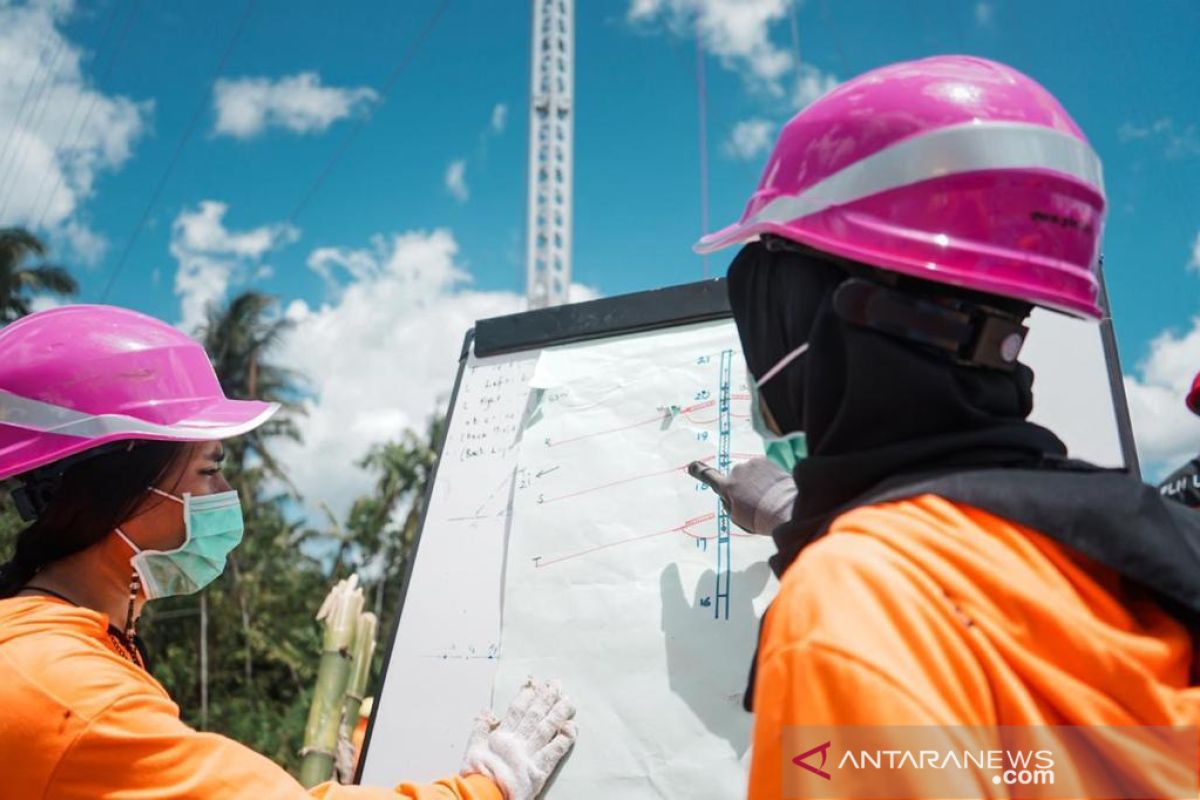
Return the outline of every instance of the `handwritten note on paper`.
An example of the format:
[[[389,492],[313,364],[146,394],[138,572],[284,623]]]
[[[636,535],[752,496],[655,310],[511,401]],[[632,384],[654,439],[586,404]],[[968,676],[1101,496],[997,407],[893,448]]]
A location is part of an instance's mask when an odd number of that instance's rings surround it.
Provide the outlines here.
[[[535,359],[527,358],[519,361],[507,361],[474,363],[467,365],[461,396],[454,412],[460,425],[451,441],[450,455],[461,462],[478,459],[507,460],[518,436]]]
[[[363,774],[364,783],[390,786],[402,780],[431,780],[457,770],[473,716],[493,704],[492,691],[500,640],[502,565],[517,444],[537,353],[486,359],[471,358],[464,367],[389,664],[372,737],[372,750]]]
[[[531,410],[519,449],[507,559],[502,642],[496,697],[507,697],[527,674],[558,678],[577,703],[586,732],[548,797],[644,797],[729,798],[743,795],[751,718],[740,706],[760,615],[776,586],[766,562],[774,543],[733,528],[714,493],[686,473],[687,463],[702,459],[726,471],[736,462],[762,452],[749,423],[749,398],[736,332],[728,322],[544,351],[534,378]]]

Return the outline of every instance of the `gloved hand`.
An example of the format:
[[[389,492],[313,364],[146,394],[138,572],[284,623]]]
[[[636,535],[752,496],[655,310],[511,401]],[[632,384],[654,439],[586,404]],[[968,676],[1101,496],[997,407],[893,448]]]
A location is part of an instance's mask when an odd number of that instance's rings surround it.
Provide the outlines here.
[[[549,776],[574,743],[577,734],[574,722],[575,706],[562,694],[557,682],[540,683],[529,677],[500,722],[488,710],[479,716],[473,726],[460,774],[481,773],[491,778],[501,789],[506,800],[532,800],[539,795]]]
[[[757,457],[738,464],[726,475],[711,467],[706,467],[696,477],[714,489],[720,497],[734,524],[751,533],[768,535],[779,525],[791,520],[797,488],[791,475],[765,457]]]

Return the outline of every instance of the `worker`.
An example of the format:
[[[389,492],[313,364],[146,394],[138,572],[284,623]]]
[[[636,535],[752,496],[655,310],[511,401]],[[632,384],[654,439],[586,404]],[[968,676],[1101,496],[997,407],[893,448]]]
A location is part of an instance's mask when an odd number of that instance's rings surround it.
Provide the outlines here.
[[[202,346],[173,327],[136,312],[105,306],[66,306],[36,313],[0,329],[0,480],[16,477],[15,504],[33,522],[19,534],[14,557],[0,571],[0,748],[5,766],[4,797],[52,800],[151,797],[208,800],[309,798],[531,800],[574,740],[573,706],[554,684],[527,681],[502,720],[482,714],[471,733],[461,773],[430,784],[377,788],[324,784],[307,791],[280,767],[231,739],[185,726],[176,705],[147,669],[147,656],[135,629],[144,602],[198,592],[219,576],[244,530],[239,498],[221,474],[222,440],[259,428],[277,409],[276,404],[226,399]]]
[[[890,772],[884,794],[838,794],[835,788],[874,778],[870,765],[834,763],[829,740],[794,738],[797,730],[875,731],[890,750],[927,743],[890,725],[949,731],[951,726],[1131,726],[1200,724],[1200,687],[1194,686],[1192,626],[1200,619],[1200,526],[1189,512],[1128,474],[1073,461],[1055,433],[1031,422],[1033,372],[1018,359],[1034,305],[1088,320],[1100,319],[1098,266],[1105,202],[1099,159],[1072,118],[1046,89],[1011,67],[979,58],[947,56],[889,65],[848,81],[805,108],[781,129],[758,186],[738,223],[700,239],[698,253],[741,244],[728,272],[728,294],[748,369],[752,420],[776,463],[789,468],[797,490],[773,535],[779,591],[763,620],[745,703],[755,712],[749,785],[750,800],[799,796],[994,796],[1003,775],[976,771],[948,789],[941,769]],[[1084,761],[1060,759],[1054,787],[1060,796],[1173,796],[1180,779],[1195,797],[1195,742],[1178,769],[1154,769],[1110,759],[1112,769],[1088,770]],[[1123,765],[1142,774],[1144,794],[1111,787]],[[775,483],[769,476],[745,496],[752,505]],[[1053,740],[1076,754],[1064,732]]]
[[[1163,495],[1193,508],[1200,508],[1200,456],[1196,456],[1175,471],[1159,484],[1159,490]],[[1194,414],[1200,415],[1200,373],[1197,373],[1185,401],[1187,408]]]

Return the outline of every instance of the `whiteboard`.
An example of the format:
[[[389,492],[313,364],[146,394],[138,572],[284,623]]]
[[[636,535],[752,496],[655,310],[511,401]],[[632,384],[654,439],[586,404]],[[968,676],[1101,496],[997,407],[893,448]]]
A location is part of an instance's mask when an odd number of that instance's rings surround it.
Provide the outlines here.
[[[753,649],[757,615],[773,593],[774,581],[752,563],[770,555],[770,539],[720,535],[716,497],[703,497],[679,469],[681,446],[727,424],[726,452],[739,458],[758,452],[744,417],[744,366],[719,281],[482,321],[464,349],[441,454],[371,723],[359,783],[375,786],[436,779],[458,769],[471,721],[483,708],[504,708],[524,672],[562,679],[580,708],[581,740],[546,796],[559,797],[638,797],[726,797],[743,785],[750,718],[725,686],[742,687]],[[1036,370],[1034,419],[1066,441],[1071,455],[1104,466],[1137,469],[1111,328],[1035,310],[1022,360]],[[589,600],[578,579],[562,581],[563,570],[587,563],[587,586],[624,583],[641,604]],[[707,397],[690,404],[664,399],[664,385],[705,380],[727,398]],[[605,431],[571,460],[569,480],[545,445],[594,432]],[[669,627],[668,584],[686,589],[686,625]],[[554,403],[572,403],[600,416],[570,435],[577,414],[555,416]],[[585,650],[594,637],[571,633],[618,634],[600,671],[601,654]],[[700,505],[710,510],[687,518],[682,531],[653,517]],[[629,450],[635,481],[613,473],[615,447]],[[685,676],[670,664],[673,653],[707,652]],[[580,553],[588,557],[539,572],[529,565]],[[718,626],[722,568],[726,573],[726,622]],[[556,524],[564,533],[564,548],[545,547]],[[705,636],[721,637],[722,647],[696,650]],[[686,736],[699,745],[673,749],[671,739]],[[537,651],[539,641],[555,641],[554,652]],[[573,493],[595,486],[604,491],[584,496]],[[719,459],[720,441],[704,442]],[[629,728],[621,742],[614,731],[621,723]],[[580,547],[579,537],[593,537],[594,547]],[[647,702],[621,707],[630,695]],[[687,383],[691,398],[706,389]],[[643,706],[659,716],[642,719]],[[629,616],[644,607],[646,619]]]

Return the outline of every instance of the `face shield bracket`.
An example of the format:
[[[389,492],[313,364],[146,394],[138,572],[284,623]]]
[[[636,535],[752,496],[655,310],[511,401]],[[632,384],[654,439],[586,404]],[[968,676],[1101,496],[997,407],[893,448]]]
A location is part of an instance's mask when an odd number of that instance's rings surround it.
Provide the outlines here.
[[[834,292],[833,305],[835,312],[845,321],[940,351],[960,365],[1011,372],[1015,367],[1028,330],[1020,318],[1010,313],[966,300],[951,298],[928,299],[855,276],[843,282]]]

